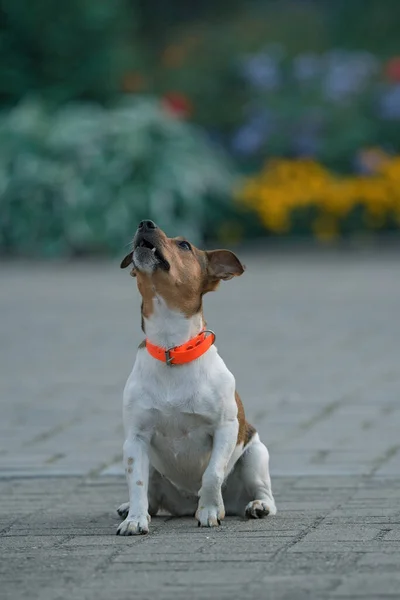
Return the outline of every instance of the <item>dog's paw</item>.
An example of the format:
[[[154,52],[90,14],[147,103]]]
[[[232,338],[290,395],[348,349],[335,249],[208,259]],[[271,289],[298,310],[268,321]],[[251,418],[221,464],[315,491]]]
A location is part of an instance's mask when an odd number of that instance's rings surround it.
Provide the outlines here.
[[[146,515],[141,515],[137,518],[133,517],[127,517],[119,526],[116,533],[118,535],[122,535],[126,536],[133,535],[146,535],[149,531],[149,527],[150,517],[147,513]]]
[[[220,525],[225,516],[225,511],[223,506],[206,506],[200,505],[197,511],[195,516],[198,522],[198,527],[216,527]]]
[[[129,506],[130,506],[129,502],[127,502],[122,504],[121,504],[117,510],[118,515],[123,519],[123,520],[127,518],[129,511]]]
[[[262,518],[269,515],[275,515],[277,511],[274,503],[272,502],[260,500],[255,500],[251,502],[246,506],[245,513],[246,517],[255,519]]]

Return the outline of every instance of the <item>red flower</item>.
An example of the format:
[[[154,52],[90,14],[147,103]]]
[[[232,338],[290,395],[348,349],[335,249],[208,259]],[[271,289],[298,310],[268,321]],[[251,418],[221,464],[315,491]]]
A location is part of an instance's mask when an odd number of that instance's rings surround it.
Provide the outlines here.
[[[399,82],[400,80],[400,56],[396,56],[398,57],[394,57],[387,62],[386,69],[386,74],[388,78],[388,79],[394,82]]]
[[[123,92],[124,91],[128,93],[133,93],[142,91],[146,86],[146,81],[142,74],[138,72],[129,72],[124,75],[122,83]]]
[[[178,92],[170,92],[165,95],[162,99],[162,104],[167,111],[171,114],[178,117],[185,118],[189,117],[192,113],[192,105],[188,97]]]

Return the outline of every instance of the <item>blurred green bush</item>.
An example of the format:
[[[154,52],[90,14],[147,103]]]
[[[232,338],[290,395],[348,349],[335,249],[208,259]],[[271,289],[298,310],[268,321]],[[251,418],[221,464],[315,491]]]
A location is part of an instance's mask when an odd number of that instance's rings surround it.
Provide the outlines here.
[[[400,153],[400,61],[397,32],[400,15],[399,0],[279,0],[205,0],[201,2],[146,0],[71,0],[63,5],[50,0],[37,0],[29,6],[25,0],[0,0],[0,163],[0,253],[55,255],[118,251],[128,241],[139,218],[151,217],[172,234],[185,232],[194,242],[217,237],[227,244],[247,236],[266,233],[261,212],[281,214],[288,196],[286,187],[278,195],[260,186],[251,207],[232,202],[232,189],[240,190],[226,157],[230,155],[241,173],[265,172],[265,161],[271,157],[310,158],[338,173],[368,175],[363,155],[382,149],[390,155]],[[116,105],[124,91],[126,102]]]
[[[170,116],[156,101],[149,99],[126,100],[110,110],[89,104],[72,104],[53,112],[37,101],[26,102],[0,115],[0,251],[4,253],[53,256],[73,254],[120,251],[130,240],[138,221],[146,217],[152,218],[171,235],[183,232],[195,243],[216,233],[229,210],[234,177],[227,161],[195,127]]]
[[[138,59],[137,20],[134,9],[135,3],[128,0],[71,0],[61,3],[51,0],[36,0],[30,3],[25,0],[0,0],[0,105],[14,105],[28,94],[37,93],[54,103],[66,102],[72,99],[108,101],[119,91],[123,74],[135,65]]]

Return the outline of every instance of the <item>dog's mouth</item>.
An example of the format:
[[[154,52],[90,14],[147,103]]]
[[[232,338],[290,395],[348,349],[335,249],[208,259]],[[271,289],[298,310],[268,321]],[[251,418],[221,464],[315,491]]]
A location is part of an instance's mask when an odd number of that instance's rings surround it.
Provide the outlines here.
[[[150,258],[149,254],[153,254],[154,265],[156,268],[159,267],[165,270],[170,270],[170,265],[163,255],[161,251],[153,242],[146,238],[141,236],[136,242],[134,248],[134,252],[139,260],[140,262],[141,256],[146,257],[146,262]]]

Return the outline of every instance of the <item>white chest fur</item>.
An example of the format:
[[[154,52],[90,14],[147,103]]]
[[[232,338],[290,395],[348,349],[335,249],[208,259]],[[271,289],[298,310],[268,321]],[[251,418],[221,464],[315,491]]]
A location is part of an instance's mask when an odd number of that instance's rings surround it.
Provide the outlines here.
[[[150,442],[149,451],[150,461],[157,470],[179,487],[195,493],[199,490],[202,476],[210,458],[214,431],[226,420],[235,419],[237,414],[237,408],[235,400],[235,379],[219,355],[214,345],[202,357],[188,364],[170,367],[150,356],[145,348],[139,350],[135,364],[124,391],[124,424],[127,438],[132,434],[144,436]],[[164,324],[161,344],[166,345],[180,343],[179,335],[185,340],[199,332],[199,323],[191,323],[186,319],[182,325],[182,316],[171,327],[172,340]],[[160,343],[157,333],[157,321],[152,317],[151,335]],[[177,338],[177,322],[182,329]],[[188,334],[187,329],[193,329],[193,333]]]

